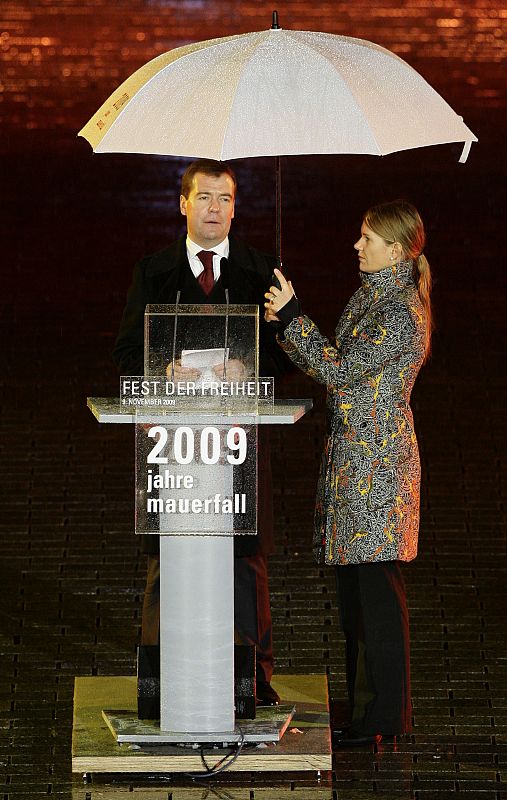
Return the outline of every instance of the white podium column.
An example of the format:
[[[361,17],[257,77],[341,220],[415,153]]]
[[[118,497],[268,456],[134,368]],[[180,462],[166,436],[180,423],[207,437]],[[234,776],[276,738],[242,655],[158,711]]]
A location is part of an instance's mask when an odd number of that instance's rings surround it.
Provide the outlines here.
[[[188,514],[160,515],[160,673],[161,729],[188,733],[229,732],[234,731],[234,575],[233,570],[234,514],[195,513],[193,517],[195,533],[189,533]],[[224,459],[210,465],[194,459],[184,467],[191,478],[191,487],[177,489],[177,496],[182,501],[202,503],[216,495],[226,497],[233,494],[233,466]],[[200,441],[203,425],[195,424],[191,427],[173,426],[174,434],[183,429],[192,432],[192,441]],[[175,492],[163,489],[159,493],[160,498],[174,497]],[[178,466],[173,450],[169,463],[174,461],[176,470]],[[209,529],[224,532],[216,534]]]
[[[234,730],[234,621],[233,536],[161,535],[160,540],[160,603],[160,618],[161,730],[196,732],[229,732]]]

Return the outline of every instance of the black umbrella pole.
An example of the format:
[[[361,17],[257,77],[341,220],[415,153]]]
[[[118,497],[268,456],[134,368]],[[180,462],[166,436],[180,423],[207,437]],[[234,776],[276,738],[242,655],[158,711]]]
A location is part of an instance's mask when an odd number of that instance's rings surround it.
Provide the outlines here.
[[[275,188],[276,204],[276,210],[275,214],[276,218],[276,260],[277,268],[281,270],[282,266],[281,219],[281,161],[280,156],[275,156],[275,170],[276,184]]]

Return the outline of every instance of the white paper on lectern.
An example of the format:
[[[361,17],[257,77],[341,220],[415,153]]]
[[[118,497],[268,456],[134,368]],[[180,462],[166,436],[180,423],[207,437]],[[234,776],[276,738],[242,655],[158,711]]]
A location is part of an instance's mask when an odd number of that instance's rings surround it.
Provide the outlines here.
[[[201,374],[196,382],[196,386],[199,387],[204,383],[208,383],[217,379],[212,370],[213,367],[223,365],[225,356],[226,362],[229,357],[229,349],[221,348],[209,348],[211,349],[183,350],[181,356],[181,366],[200,370]]]
[[[212,367],[223,363],[225,348],[211,348],[209,349],[185,350],[182,351],[181,360],[181,365],[185,367],[189,367],[201,369]],[[227,348],[227,359],[229,354]]]

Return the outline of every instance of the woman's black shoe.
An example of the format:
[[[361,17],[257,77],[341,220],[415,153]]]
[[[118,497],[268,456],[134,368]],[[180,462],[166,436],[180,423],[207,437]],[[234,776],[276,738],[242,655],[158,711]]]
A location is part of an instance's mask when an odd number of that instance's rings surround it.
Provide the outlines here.
[[[350,725],[344,724],[339,726],[332,729],[332,735],[333,739],[343,738],[350,730]]]
[[[366,746],[370,746],[375,744],[379,744],[382,740],[382,734],[368,735],[362,735],[350,730],[339,736],[340,731],[333,731],[333,746],[339,748]]]

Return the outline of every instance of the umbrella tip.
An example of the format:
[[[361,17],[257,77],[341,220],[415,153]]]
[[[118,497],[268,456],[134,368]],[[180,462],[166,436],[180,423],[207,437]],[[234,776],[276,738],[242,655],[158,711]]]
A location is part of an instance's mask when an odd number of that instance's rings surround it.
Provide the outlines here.
[[[272,15],[272,24],[271,29],[280,29],[280,27],[278,23],[278,12],[277,10],[273,10]]]

